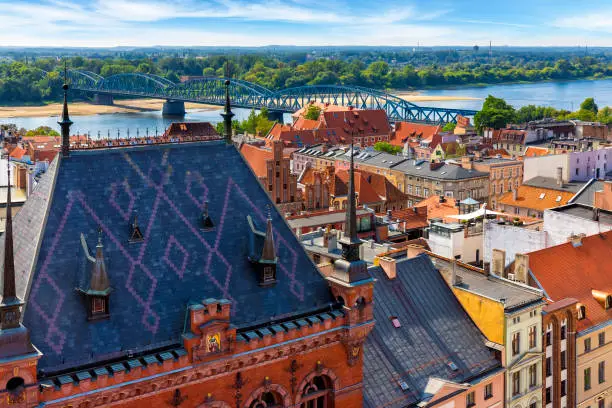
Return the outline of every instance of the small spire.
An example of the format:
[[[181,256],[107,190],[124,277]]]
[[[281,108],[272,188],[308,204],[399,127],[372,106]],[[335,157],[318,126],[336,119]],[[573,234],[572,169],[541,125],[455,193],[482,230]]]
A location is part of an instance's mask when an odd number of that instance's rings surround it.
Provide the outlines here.
[[[232,118],[234,117],[234,113],[231,110],[231,106],[229,90],[230,82],[229,61],[226,61],[226,79],[224,83],[225,89],[225,107],[224,111],[221,115],[224,120],[224,139],[228,145],[232,144]]]
[[[361,242],[357,235],[356,199],[355,196],[354,167],[354,144],[353,140],[354,134],[351,135],[350,156],[349,183],[348,200],[346,214],[344,237],[351,244],[361,243]]]
[[[102,228],[100,227],[98,231],[98,242],[96,248],[95,264],[94,265],[90,282],[90,286],[89,291],[94,292],[98,292],[105,293],[110,290],[110,284],[106,269],[105,260],[103,251],[104,247],[102,241]]]
[[[62,87],[63,88],[64,96],[62,116],[62,120],[57,123],[61,126],[62,140],[61,151],[63,157],[68,157],[70,148],[70,126],[74,123],[70,120],[69,116],[67,98],[68,90],[69,88],[67,76],[67,62],[65,59],[64,64],[64,83]]]
[[[6,219],[5,230],[4,266],[3,296],[2,301],[3,304],[17,301],[15,277],[15,271],[13,245],[11,202],[11,181],[10,162],[7,162],[7,169],[8,178],[7,195]]]
[[[268,205],[268,210],[267,225],[266,234],[260,261],[272,262],[276,262],[277,259],[275,249],[274,239],[272,226],[271,209]]]

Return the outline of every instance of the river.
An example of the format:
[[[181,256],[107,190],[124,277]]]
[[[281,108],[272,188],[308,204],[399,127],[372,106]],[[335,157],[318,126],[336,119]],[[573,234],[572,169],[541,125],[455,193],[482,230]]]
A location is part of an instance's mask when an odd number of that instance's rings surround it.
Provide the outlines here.
[[[418,105],[479,110],[488,94],[504,99],[517,108],[528,104],[545,105],[571,110],[576,110],[581,102],[588,97],[594,97],[599,106],[612,106],[612,78],[603,80],[585,80],[561,82],[547,82],[528,84],[514,84],[477,87],[464,87],[452,89],[423,90],[420,95],[429,97],[462,98],[477,98],[462,100],[448,100],[417,102]],[[89,133],[91,137],[96,137],[98,133],[103,137],[109,136],[116,137],[118,132],[124,138],[129,130],[131,137],[137,136],[137,132],[142,136],[146,134],[155,135],[155,132],[162,133],[167,126],[176,119],[162,117],[161,112],[143,112],[141,113],[121,113],[80,116],[73,116],[74,125],[71,130],[76,134]],[[17,118],[0,118],[0,123],[14,123],[19,127],[30,129],[45,125],[57,128],[57,117],[19,117]],[[185,121],[209,121],[215,123],[220,121],[221,106],[219,109],[188,110]],[[235,109],[236,119],[241,120],[248,116],[249,111],[245,109]],[[290,116],[285,114],[285,121],[290,120]]]

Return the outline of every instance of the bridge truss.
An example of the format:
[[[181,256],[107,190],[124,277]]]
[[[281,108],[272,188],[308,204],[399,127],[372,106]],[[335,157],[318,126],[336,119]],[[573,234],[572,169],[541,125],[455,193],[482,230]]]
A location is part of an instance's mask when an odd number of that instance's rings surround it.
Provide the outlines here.
[[[430,123],[441,123],[456,122],[457,116],[473,116],[477,111],[462,109],[451,109],[432,107],[424,107],[411,103],[393,95],[377,90],[355,86],[331,85],[304,86],[274,91],[246,81],[231,79],[230,86],[230,94],[233,106],[243,108],[266,109],[277,112],[293,112],[305,106],[312,101],[348,106],[352,106],[358,109],[384,109],[391,121],[412,121]],[[88,71],[69,70],[68,75],[72,89],[97,94],[105,94],[121,96],[153,98],[218,105],[223,105],[225,96],[224,78],[209,77],[190,80],[182,83],[175,83],[156,75],[139,73],[116,74],[105,78]]]

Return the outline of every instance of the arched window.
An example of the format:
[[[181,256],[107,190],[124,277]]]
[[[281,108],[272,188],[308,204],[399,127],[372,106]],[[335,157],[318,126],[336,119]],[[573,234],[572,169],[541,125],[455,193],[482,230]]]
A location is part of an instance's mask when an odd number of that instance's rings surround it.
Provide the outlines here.
[[[15,404],[20,403],[25,401],[25,382],[23,378],[19,377],[12,377],[7,383],[6,388],[8,392],[8,404]]]
[[[314,377],[311,381],[306,384],[302,390],[301,408],[333,408],[332,388],[330,379],[326,376],[323,375]]]
[[[249,408],[281,408],[282,406],[281,398],[274,392],[264,392],[256,399],[249,405]]]

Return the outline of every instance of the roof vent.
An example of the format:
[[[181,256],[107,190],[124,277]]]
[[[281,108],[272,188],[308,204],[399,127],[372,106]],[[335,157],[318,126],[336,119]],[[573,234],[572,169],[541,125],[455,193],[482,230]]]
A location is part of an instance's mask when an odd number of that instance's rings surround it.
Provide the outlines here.
[[[130,231],[129,242],[132,243],[141,242],[145,239],[142,233],[138,224],[138,215],[136,212],[134,215],[133,221],[130,225]]]
[[[546,194],[545,193],[541,193],[539,197],[540,200],[544,199]]]
[[[447,364],[449,368],[453,371],[458,371],[458,367],[454,362],[450,361]]]
[[[396,316],[390,316],[390,318],[389,318],[393,325],[396,329],[401,327],[401,324],[399,320]]]
[[[404,392],[409,390],[410,388],[408,384],[403,380],[399,380],[398,382],[400,387]]]

